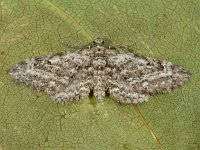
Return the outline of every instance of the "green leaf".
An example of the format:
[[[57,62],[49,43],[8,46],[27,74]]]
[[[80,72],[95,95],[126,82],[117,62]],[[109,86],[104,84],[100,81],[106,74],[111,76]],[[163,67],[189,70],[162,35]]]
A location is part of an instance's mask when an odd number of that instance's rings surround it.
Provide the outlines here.
[[[199,0],[166,0],[143,1],[137,0],[101,0],[97,1],[89,0],[44,0],[36,0],[32,1],[24,0],[1,0],[0,3],[0,149],[7,150],[55,149],[80,150],[84,149],[93,150],[91,149],[100,150],[107,149],[112,150],[159,149],[180,150],[199,149],[200,141],[200,71],[200,5]],[[192,78],[185,86],[173,92],[152,97],[149,102],[137,105],[119,105],[114,99],[108,98],[102,103],[96,103],[96,99],[86,99],[83,101],[68,105],[56,105],[45,93],[33,91],[25,86],[15,84],[6,72],[8,68],[24,59],[49,54],[53,54],[62,51],[71,50],[70,46],[76,46],[83,45],[89,42],[98,36],[107,38],[117,45],[132,45],[133,52],[143,55],[171,61],[183,67],[192,73]]]

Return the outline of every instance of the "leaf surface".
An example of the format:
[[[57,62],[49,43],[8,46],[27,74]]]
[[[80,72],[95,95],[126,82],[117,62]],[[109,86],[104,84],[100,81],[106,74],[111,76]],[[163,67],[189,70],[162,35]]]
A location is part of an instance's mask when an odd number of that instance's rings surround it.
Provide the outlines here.
[[[199,78],[200,74],[200,5],[198,0],[172,0],[166,1],[158,0],[150,1],[113,0],[109,1],[105,0],[94,1],[90,0],[40,0],[31,1],[21,0],[4,0],[0,2],[0,149],[6,150],[11,149],[21,150],[42,149],[48,150],[53,149],[61,149],[74,150],[91,149],[100,150],[107,149],[130,150],[163,149],[176,150],[199,149],[200,141],[200,82]],[[169,60],[183,67],[192,73],[192,79],[183,87],[170,93],[152,97],[149,102],[137,105],[121,105],[110,98],[105,99],[105,103],[97,103],[94,98],[88,99],[68,105],[56,105],[45,93],[33,91],[25,86],[16,84],[12,81],[11,77],[7,75],[6,70],[18,62],[27,58],[71,50],[70,46],[75,47],[86,44],[98,36],[104,37],[111,40],[114,45],[119,45],[128,46],[135,53],[146,56],[155,57],[164,60]]]

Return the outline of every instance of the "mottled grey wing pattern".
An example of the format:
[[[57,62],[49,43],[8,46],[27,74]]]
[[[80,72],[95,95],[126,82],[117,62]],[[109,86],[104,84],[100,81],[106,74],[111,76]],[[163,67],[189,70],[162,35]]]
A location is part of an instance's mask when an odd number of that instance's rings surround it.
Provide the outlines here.
[[[93,43],[90,48],[68,53],[57,54],[52,56],[47,56],[36,58],[28,59],[16,65],[9,70],[9,74],[16,80],[21,83],[23,83],[37,90],[45,91],[53,99],[57,102],[62,103],[80,99],[89,96],[90,93],[94,95],[97,100],[102,102],[107,92],[118,101],[125,103],[137,103],[147,101],[150,96],[156,93],[161,93],[168,92],[184,84],[190,78],[190,73],[186,71],[182,68],[167,61],[163,61],[147,57],[142,57],[129,53],[124,53],[120,51],[115,51],[105,47],[102,39],[98,38],[93,41]]]
[[[83,97],[89,95],[90,91],[89,84],[84,82],[86,77],[89,83],[90,80],[91,82],[89,74],[87,77],[88,72],[86,69],[90,62],[90,56],[88,55],[90,51],[82,51],[80,52],[57,54],[53,56],[48,56],[36,58],[28,59],[14,66],[9,70],[9,74],[13,76],[15,80],[21,83],[25,83],[26,85],[30,86],[35,89],[47,92],[50,97],[60,103],[67,101],[70,101],[75,99],[78,100]]]
[[[113,76],[112,80],[114,87],[110,89],[110,94],[117,99],[122,102],[127,103],[135,103],[147,101],[149,96],[158,93],[163,93],[168,92],[182,85],[187,81],[191,74],[186,71],[181,67],[175,65],[168,61],[162,61],[155,59],[147,57],[142,57],[135,55],[131,53],[116,52],[107,50],[108,55],[110,55],[108,60],[108,64],[113,67]]]

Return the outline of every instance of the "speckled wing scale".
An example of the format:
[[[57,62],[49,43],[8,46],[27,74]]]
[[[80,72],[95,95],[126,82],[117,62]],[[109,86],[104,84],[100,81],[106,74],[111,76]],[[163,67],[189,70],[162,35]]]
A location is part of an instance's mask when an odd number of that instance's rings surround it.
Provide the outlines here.
[[[12,67],[8,72],[17,82],[25,84],[37,90],[46,92],[52,99],[59,103],[63,103],[83,99],[91,94],[92,92],[98,101],[102,101],[107,93],[118,101],[124,103],[140,103],[148,100],[149,96],[159,93],[163,93],[168,92],[181,86],[188,81],[191,74],[180,67],[168,61],[163,61],[147,57],[143,57],[130,53],[126,53],[114,50],[104,47],[104,41],[100,38],[98,38],[93,41],[93,45],[89,48],[76,51],[71,53],[69,52],[36,58],[28,59]]]

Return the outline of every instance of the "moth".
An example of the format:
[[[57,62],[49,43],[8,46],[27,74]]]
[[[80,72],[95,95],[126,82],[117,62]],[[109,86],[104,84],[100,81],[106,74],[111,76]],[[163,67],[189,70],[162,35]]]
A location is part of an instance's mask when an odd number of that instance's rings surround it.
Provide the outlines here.
[[[103,101],[105,96],[107,95],[122,103],[140,103],[148,101],[149,97],[155,94],[169,92],[181,86],[187,82],[191,75],[189,72],[171,62],[147,57],[139,56],[130,52],[126,53],[121,50],[111,49],[105,46],[103,39],[98,38],[93,41],[90,47],[89,47],[72,52],[65,52],[53,55],[49,55],[35,58],[27,59],[13,66],[8,72],[17,82],[22,83],[36,90],[46,92],[56,103],[66,103],[77,100],[80,100],[92,94],[96,99],[99,102]]]

